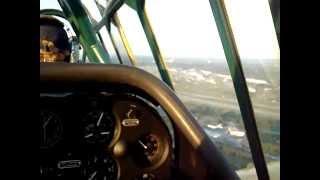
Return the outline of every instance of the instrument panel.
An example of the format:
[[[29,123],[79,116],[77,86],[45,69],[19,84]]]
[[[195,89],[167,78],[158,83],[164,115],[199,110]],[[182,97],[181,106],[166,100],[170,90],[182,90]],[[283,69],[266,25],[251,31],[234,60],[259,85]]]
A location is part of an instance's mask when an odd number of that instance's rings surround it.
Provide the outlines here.
[[[130,179],[134,180],[147,179],[170,179],[171,169],[173,158],[172,138],[167,127],[159,114],[153,106],[144,99],[131,95],[116,95],[105,93],[67,93],[65,94],[40,94],[40,177],[43,179],[85,179],[89,180],[120,179]]]

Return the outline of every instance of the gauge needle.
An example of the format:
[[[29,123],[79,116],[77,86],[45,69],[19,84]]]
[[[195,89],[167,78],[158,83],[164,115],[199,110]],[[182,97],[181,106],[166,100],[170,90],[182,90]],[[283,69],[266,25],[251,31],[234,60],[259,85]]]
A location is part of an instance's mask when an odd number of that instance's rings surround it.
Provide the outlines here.
[[[110,134],[110,132],[101,132],[100,135],[106,135]]]
[[[97,127],[100,125],[102,118],[104,114],[104,112],[102,112],[98,120],[96,126],[97,124]]]
[[[52,116],[51,116],[44,122],[43,126],[44,130],[52,118]]]
[[[143,146],[144,149],[148,149],[148,147],[139,140],[138,139],[139,144]]]
[[[50,116],[43,124],[42,129],[43,127],[43,140],[46,141],[46,127],[52,118],[54,116]]]
[[[89,178],[89,180],[91,180],[96,176],[97,172],[96,170],[94,173],[93,172]]]
[[[93,136],[93,133],[91,133],[85,136],[84,137],[84,138],[88,138]]]

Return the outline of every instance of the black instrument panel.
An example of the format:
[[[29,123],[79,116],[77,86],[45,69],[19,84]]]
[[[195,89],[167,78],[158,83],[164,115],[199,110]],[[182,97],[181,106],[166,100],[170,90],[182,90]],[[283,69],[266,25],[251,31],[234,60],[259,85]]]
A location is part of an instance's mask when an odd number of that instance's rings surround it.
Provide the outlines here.
[[[65,94],[40,94],[40,177],[43,179],[53,178],[58,179],[64,179],[68,178],[77,179],[168,179],[170,178],[172,162],[172,138],[167,127],[163,122],[161,117],[154,107],[144,100],[132,95],[116,95],[105,93],[67,93]]]

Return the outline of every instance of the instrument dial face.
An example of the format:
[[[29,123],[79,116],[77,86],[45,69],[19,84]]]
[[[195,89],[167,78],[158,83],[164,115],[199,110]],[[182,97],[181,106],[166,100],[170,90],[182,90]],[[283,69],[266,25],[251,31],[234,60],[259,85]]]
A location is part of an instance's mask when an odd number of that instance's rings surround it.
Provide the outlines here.
[[[141,146],[143,149],[144,154],[151,163],[155,158],[159,150],[159,140],[156,135],[151,134],[147,134],[149,135],[144,136],[138,140],[138,142]]]
[[[165,146],[159,137],[158,137],[154,134],[148,134],[141,136],[133,145],[131,149],[133,154],[134,154],[133,158],[137,165],[144,168],[147,167],[151,167],[159,163],[163,157],[164,156]]]
[[[100,145],[109,144],[113,137],[114,133],[115,126],[115,122],[113,117],[109,112],[101,111],[95,111],[88,113],[84,120],[84,127],[83,138],[87,144],[95,144]]]
[[[40,149],[45,149],[49,148],[53,146],[61,139],[62,135],[62,128],[63,130],[61,118],[55,113],[51,111],[45,110],[40,111]]]
[[[100,154],[95,154],[89,157],[87,162],[86,175],[87,179],[90,180],[116,180],[118,176],[118,169],[116,161],[113,159],[108,155],[104,153],[98,153]]]

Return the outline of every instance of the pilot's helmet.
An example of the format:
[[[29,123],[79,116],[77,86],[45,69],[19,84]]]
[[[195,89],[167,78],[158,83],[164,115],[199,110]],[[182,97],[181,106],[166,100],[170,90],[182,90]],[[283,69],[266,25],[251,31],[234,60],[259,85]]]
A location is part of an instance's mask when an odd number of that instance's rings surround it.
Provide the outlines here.
[[[64,24],[57,19],[50,16],[44,15],[40,15],[40,62],[70,62],[71,47],[71,43],[69,43],[69,41],[67,33],[64,28]]]

